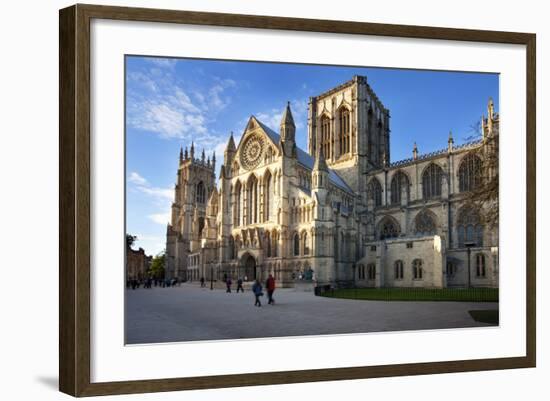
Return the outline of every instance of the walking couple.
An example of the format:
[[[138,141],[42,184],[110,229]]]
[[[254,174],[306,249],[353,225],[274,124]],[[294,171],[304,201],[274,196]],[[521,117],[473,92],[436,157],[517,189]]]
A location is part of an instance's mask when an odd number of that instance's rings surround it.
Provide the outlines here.
[[[266,286],[268,297],[268,304],[274,305],[275,303],[273,296],[275,289],[275,280],[271,274],[270,274],[266,282]],[[263,288],[259,280],[256,280],[252,288],[255,298],[255,306],[262,307],[260,297],[263,296]]]

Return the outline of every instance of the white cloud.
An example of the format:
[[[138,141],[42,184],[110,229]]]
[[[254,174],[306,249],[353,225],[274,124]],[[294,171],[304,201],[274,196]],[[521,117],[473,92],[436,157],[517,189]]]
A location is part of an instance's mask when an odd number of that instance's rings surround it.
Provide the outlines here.
[[[144,193],[152,196],[158,198],[172,200],[174,196],[174,192],[172,189],[168,188],[161,188],[146,186],[137,186],[137,189]]]
[[[227,145],[227,141],[223,141],[221,142],[220,142],[214,147],[214,151],[216,155],[217,160],[221,160],[221,159],[223,156]]]
[[[135,247],[140,247],[144,249],[147,255],[151,255],[154,256],[158,254],[164,250],[166,245],[166,240],[163,236],[148,235],[140,233],[135,234],[137,237]]]
[[[165,224],[169,221],[170,215],[170,207],[174,197],[174,190],[170,188],[162,188],[153,186],[143,177],[137,172],[131,172],[128,178],[128,181],[133,184],[132,188],[137,191],[150,197],[153,202],[154,206],[159,208],[162,212],[150,215],[149,218],[158,223]],[[163,218],[168,215],[167,219]]]
[[[130,177],[129,175],[128,180],[132,183],[139,185],[146,185],[148,181],[136,172],[131,172]]]
[[[147,57],[146,60],[151,63],[159,67],[174,69],[177,61],[174,59],[165,58]]]
[[[127,120],[128,126],[153,133],[164,139],[181,139],[188,142],[192,140],[210,145],[213,134],[209,133],[208,124],[215,116],[219,112],[228,106],[231,101],[231,97],[227,95],[227,90],[238,86],[234,80],[211,77],[212,85],[200,91],[192,90],[190,86],[185,86],[189,90],[184,90],[180,80],[172,72],[170,66],[175,66],[176,60],[150,58],[149,62],[158,66],[167,68],[151,68],[145,71],[135,71],[128,73],[129,86],[127,104]],[[200,133],[199,139],[195,136]]]
[[[150,214],[146,217],[155,223],[165,226],[170,222],[171,216],[171,204],[174,197],[174,193],[173,189],[156,187],[151,185],[148,180],[143,177],[136,171],[130,173],[128,180],[132,185],[133,189],[148,196],[153,201],[153,205],[159,212]],[[157,253],[164,249],[164,239],[160,237],[154,237],[141,234],[137,234],[140,247],[141,246],[149,252]]]
[[[257,113],[256,116],[261,122],[278,132],[278,130],[286,105],[285,105],[280,108],[275,108],[268,111],[262,111]],[[307,118],[308,102],[303,99],[301,100],[295,100],[291,101],[291,109],[297,129],[300,130],[307,126]]]
[[[256,118],[269,127],[278,132],[278,128],[280,124],[284,110],[284,108],[280,109],[272,109],[266,112],[259,112],[256,114]]]
[[[152,214],[148,216],[149,219],[158,224],[165,225],[169,223],[170,221],[170,214],[169,212],[167,213],[162,213]]]

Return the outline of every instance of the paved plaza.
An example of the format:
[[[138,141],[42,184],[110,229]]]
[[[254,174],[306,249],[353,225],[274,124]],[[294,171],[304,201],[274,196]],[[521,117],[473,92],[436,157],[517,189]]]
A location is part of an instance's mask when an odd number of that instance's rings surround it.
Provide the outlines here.
[[[347,300],[314,296],[312,292],[297,291],[293,289],[277,289],[275,295],[276,305],[267,305],[266,296],[262,297],[262,308],[253,306],[254,298],[251,291],[230,294],[221,289],[201,288],[194,284],[184,284],[179,287],[126,290],[126,343],[131,344],[188,341],[331,334],[472,327],[489,326],[472,320],[468,310],[498,309],[498,303],[442,302],[416,302]]]

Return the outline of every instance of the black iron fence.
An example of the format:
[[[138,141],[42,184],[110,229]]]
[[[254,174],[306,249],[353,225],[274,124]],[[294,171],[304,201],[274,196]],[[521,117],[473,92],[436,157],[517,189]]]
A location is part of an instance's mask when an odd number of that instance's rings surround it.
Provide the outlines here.
[[[498,302],[499,298],[499,292],[498,288],[475,287],[476,288],[359,288],[355,287],[349,288],[338,288],[328,285],[315,287],[315,295],[333,298],[364,300],[393,301],[450,301],[473,302]]]

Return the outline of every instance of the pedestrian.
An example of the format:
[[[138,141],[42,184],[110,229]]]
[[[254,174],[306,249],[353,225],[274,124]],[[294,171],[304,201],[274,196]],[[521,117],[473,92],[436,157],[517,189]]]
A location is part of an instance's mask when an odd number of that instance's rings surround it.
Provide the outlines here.
[[[261,307],[260,296],[263,296],[262,287],[262,286],[259,280],[256,280],[254,284],[253,285],[252,290],[254,294],[255,298],[255,302],[254,306],[256,306]]]
[[[274,302],[273,294],[275,290],[275,279],[274,279],[272,274],[269,274],[269,276],[266,282],[266,286],[268,297],[268,304],[274,305],[275,301]]]
[[[206,286],[205,283],[205,278],[202,276],[200,279],[200,283],[201,283],[200,287],[202,288]]]
[[[237,293],[239,293],[239,290],[244,293],[243,282],[242,278],[239,277],[237,283],[238,287],[237,285]]]
[[[227,293],[231,293],[231,286],[232,282],[230,277],[228,277],[226,281],[226,287],[227,287],[226,291]]]

